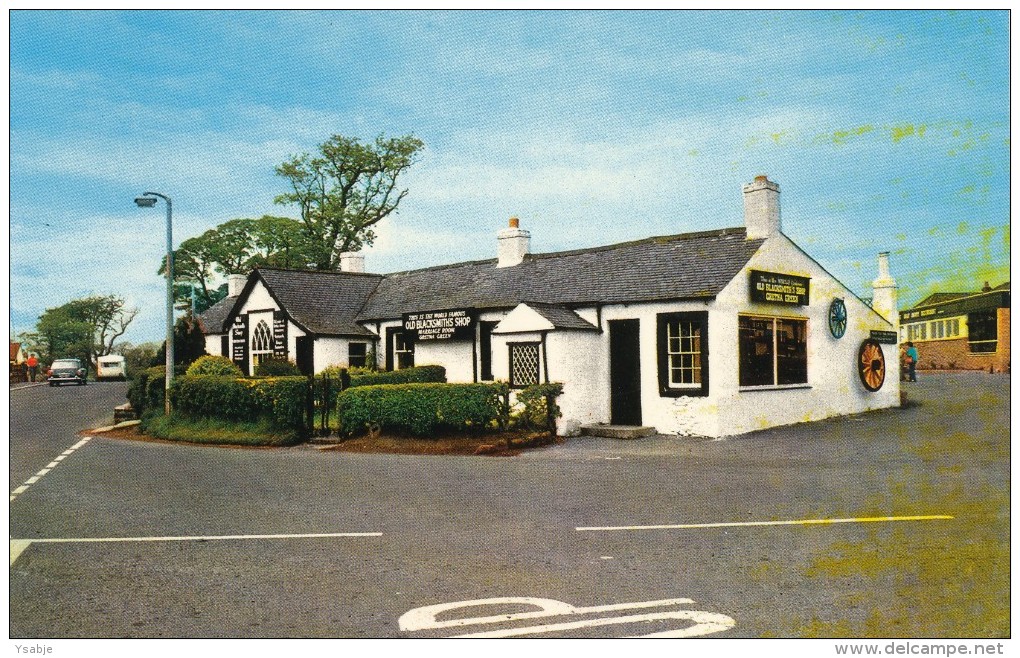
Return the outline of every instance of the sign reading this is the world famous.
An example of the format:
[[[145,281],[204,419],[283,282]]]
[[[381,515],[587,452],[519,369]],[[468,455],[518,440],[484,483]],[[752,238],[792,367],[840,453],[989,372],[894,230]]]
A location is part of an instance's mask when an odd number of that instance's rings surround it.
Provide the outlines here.
[[[794,275],[754,270],[750,270],[751,301],[755,302],[804,306],[809,304],[809,278]]]
[[[469,340],[474,338],[475,317],[472,309],[456,309],[449,310],[402,314],[403,329],[409,334],[413,341],[460,340]]]

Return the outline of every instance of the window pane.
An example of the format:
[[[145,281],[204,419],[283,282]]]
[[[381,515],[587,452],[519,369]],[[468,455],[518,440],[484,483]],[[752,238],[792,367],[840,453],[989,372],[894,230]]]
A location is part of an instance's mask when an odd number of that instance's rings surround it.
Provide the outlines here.
[[[352,367],[366,367],[367,343],[349,343],[348,348],[348,365]]]
[[[739,385],[744,386],[774,385],[773,336],[773,319],[750,318],[741,316],[739,320]]]
[[[539,344],[516,344],[510,345],[511,374],[511,385],[517,387],[527,386],[539,383]]]
[[[806,320],[777,319],[777,368],[778,384],[798,384],[807,382],[807,365]]]

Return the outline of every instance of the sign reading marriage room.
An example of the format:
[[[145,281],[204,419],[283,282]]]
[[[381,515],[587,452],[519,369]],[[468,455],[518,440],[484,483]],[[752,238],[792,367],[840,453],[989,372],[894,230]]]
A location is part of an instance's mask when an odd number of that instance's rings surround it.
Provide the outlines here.
[[[449,310],[402,314],[403,327],[414,341],[451,340],[469,340],[474,338],[474,315],[472,310],[468,309]]]
[[[750,270],[750,278],[751,300],[755,302],[787,304],[804,306],[809,304],[809,278],[793,275],[755,270]]]

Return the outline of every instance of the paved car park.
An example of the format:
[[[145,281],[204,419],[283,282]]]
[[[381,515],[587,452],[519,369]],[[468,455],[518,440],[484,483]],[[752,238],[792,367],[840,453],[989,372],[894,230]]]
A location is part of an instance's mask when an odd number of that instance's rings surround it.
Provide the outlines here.
[[[20,551],[11,564],[11,637],[430,637],[476,634],[600,637],[686,632],[719,637],[805,636],[998,637],[1009,634],[1009,376],[942,373],[907,386],[908,407],[711,441],[659,436],[629,442],[581,437],[514,457],[437,457],[320,452],[309,446],[270,450],[222,449],[94,437],[11,503],[11,545]],[[24,450],[24,428],[14,421],[11,447],[28,473],[83,440],[69,435],[51,445],[51,455]]]

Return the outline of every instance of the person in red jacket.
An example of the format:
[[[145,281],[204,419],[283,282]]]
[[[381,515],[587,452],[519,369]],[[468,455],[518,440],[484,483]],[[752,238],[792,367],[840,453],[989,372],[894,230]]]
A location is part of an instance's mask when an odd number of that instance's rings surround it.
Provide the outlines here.
[[[28,369],[29,377],[31,382],[35,382],[38,365],[38,360],[33,352],[26,361],[26,365]]]

